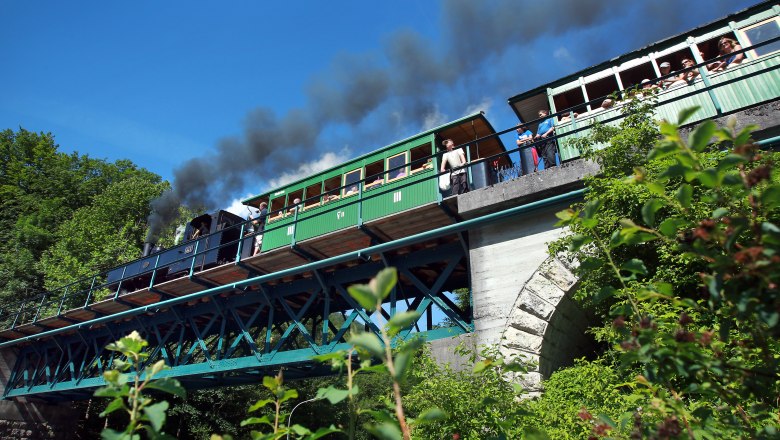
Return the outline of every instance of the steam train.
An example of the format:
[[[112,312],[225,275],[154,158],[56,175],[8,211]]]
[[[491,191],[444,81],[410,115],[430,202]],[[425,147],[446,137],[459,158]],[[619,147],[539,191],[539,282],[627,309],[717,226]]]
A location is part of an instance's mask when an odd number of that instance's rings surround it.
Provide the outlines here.
[[[244,201],[245,206],[259,208],[264,201],[269,209],[261,248],[264,253],[308,239],[324,235],[441,200],[449,194],[438,186],[436,159],[442,139],[452,139],[457,144],[464,144],[486,137],[490,138],[465,146],[466,154],[475,164],[468,169],[472,188],[478,188],[494,183],[495,177],[486,161],[479,162],[479,158],[505,153],[506,149],[499,137],[489,137],[496,133],[483,113],[479,112],[426,131],[305,178]],[[121,294],[154,286],[162,282],[252,256],[255,237],[251,233],[251,224],[239,216],[223,210],[195,217],[186,224],[183,243],[168,249],[146,243],[142,258],[110,270],[105,278],[108,290]],[[498,162],[507,166],[512,164],[505,154]],[[354,240],[355,246],[364,246],[363,240]]]

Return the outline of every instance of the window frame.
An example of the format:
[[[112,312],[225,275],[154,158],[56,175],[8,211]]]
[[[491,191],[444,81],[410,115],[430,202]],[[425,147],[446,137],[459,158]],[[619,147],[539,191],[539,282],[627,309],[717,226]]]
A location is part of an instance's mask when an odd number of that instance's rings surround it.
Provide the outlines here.
[[[363,167],[360,167],[347,172],[342,174],[342,185],[341,196],[344,197],[355,195],[359,192],[360,184],[363,179],[363,174],[364,170]],[[357,180],[354,184],[357,191],[353,193],[348,193],[347,188],[347,176],[356,172],[356,171],[360,174]]]
[[[388,156],[385,160],[386,179],[385,180],[387,183],[404,178],[409,176],[409,164],[408,151],[404,151],[391,156]],[[402,171],[403,175],[401,176],[397,176],[393,178],[390,178],[390,169],[395,167],[390,167],[390,160],[403,155],[404,157],[404,167],[397,170],[400,174]]]
[[[775,16],[756,23],[743,27],[737,30],[741,39],[750,43],[748,46],[756,44],[751,40],[746,31],[750,30],[769,23],[770,22],[774,21],[780,31],[780,17]],[[758,55],[754,48],[744,53],[752,60],[768,57],[777,53],[780,52],[780,49],[774,51],[767,54],[762,55]]]

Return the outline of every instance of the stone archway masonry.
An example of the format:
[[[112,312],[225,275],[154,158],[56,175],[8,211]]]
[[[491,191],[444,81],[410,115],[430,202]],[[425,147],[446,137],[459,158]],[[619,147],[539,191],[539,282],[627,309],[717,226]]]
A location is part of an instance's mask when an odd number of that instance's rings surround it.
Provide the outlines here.
[[[512,307],[501,337],[499,351],[506,358],[519,357],[534,364],[535,368],[525,374],[515,378],[526,390],[529,396],[536,395],[542,391],[542,380],[549,377],[555,370],[572,364],[573,359],[591,354],[596,350],[592,339],[587,336],[586,331],[591,317],[570,297],[576,287],[577,278],[572,272],[570,262],[554,257],[549,257],[539,267],[520,291]]]

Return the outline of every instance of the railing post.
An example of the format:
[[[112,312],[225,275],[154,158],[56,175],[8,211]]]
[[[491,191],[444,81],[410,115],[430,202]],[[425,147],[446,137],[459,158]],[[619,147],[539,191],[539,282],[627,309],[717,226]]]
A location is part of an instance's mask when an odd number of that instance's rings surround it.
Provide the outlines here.
[[[42,308],[48,294],[48,292],[43,292],[41,301],[38,306],[32,322],[37,322],[39,315],[40,317],[40,312]]]
[[[357,214],[357,225],[358,227],[362,226],[363,222],[363,213],[362,209],[363,205],[362,196],[363,192],[363,188],[365,184],[365,181],[358,183],[358,191]]]
[[[200,240],[197,240],[195,244],[190,271],[188,277],[191,278],[193,277],[195,264],[198,251]]]
[[[437,203],[441,203],[443,199],[442,192],[439,185],[440,174],[439,157],[438,153],[435,153],[432,160],[434,175],[431,177],[435,180],[434,185],[434,189],[436,192]],[[434,144],[434,150],[436,147]]]
[[[83,307],[87,308],[91,299],[92,295],[92,293],[97,276],[93,276],[91,284],[89,289],[88,294]]]
[[[291,242],[291,246],[295,246],[296,245],[296,241],[298,221],[299,209],[299,205],[297,205],[292,208],[294,209],[293,226]]]
[[[114,297],[115,301],[118,297],[120,293],[122,284],[124,280],[125,274],[127,267],[127,265],[125,265],[122,270],[122,275],[121,273],[120,278]]]
[[[244,242],[246,237],[244,237],[245,232],[245,228],[247,225],[247,223],[242,223],[240,229],[238,245],[235,263],[239,263],[241,260],[241,256]],[[253,235],[252,240],[256,239]]]
[[[19,309],[17,312],[16,316],[11,326],[11,329],[15,328],[18,322],[19,318],[23,311],[27,300],[23,300],[25,301],[22,301]]]
[[[149,290],[151,291],[154,284],[158,267],[160,256],[160,254],[158,254],[155,260],[154,269],[153,267],[152,275],[150,279]]]
[[[707,70],[702,64],[698,69],[703,82],[706,88],[707,93],[711,100],[716,111],[717,115],[722,115],[722,107],[715,93],[710,80],[708,76]]]
[[[57,316],[61,315],[62,309],[63,309],[66,298],[67,298],[69,286],[66,286],[59,305],[57,313]]]
[[[467,165],[464,165],[466,173],[467,173],[467,184],[469,185],[469,189],[471,189],[473,182],[472,169],[471,162],[471,158],[469,145],[467,145],[463,147],[465,150],[466,161]]]

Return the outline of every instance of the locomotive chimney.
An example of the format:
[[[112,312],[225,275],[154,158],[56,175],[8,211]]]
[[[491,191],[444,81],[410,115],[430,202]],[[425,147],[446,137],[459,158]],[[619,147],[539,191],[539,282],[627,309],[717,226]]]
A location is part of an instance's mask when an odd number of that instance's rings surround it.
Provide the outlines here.
[[[144,245],[143,250],[142,257],[145,257],[149,255],[154,247],[155,246],[154,243],[149,242],[145,242]]]

